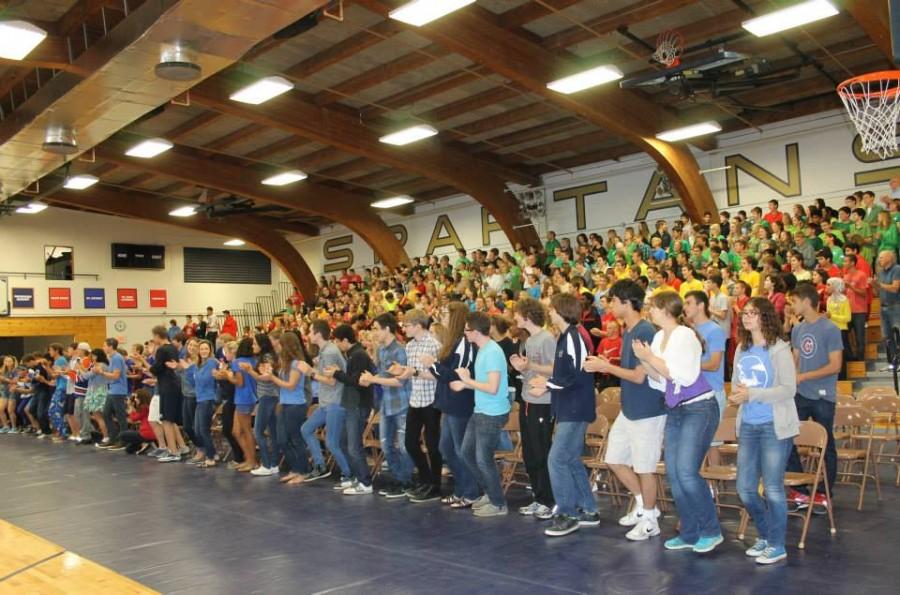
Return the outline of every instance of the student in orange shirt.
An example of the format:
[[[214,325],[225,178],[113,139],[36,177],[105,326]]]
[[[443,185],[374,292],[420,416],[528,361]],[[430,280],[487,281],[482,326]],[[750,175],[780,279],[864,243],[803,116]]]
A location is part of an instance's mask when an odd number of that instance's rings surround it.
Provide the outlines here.
[[[619,330],[619,325],[614,317],[605,323],[605,336],[600,342],[596,351],[596,355],[604,357],[613,365],[619,365],[621,358],[622,339]],[[601,390],[611,386],[618,386],[620,382],[618,378],[607,373],[603,374],[599,374],[599,381],[598,385]]]

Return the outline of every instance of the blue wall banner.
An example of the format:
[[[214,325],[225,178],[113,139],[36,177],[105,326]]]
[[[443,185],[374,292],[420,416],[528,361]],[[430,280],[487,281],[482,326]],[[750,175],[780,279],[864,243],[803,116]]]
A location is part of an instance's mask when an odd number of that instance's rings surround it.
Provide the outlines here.
[[[105,309],[105,288],[84,288],[84,305],[85,309]]]
[[[13,288],[12,290],[12,303],[13,308],[34,308],[34,288]]]

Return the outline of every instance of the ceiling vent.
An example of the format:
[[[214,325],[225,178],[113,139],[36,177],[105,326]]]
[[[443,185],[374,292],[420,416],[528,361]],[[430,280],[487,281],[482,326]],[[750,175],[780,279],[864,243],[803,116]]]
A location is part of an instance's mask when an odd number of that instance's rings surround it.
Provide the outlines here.
[[[161,54],[161,60],[155,67],[155,73],[157,77],[162,79],[182,82],[200,79],[202,72],[201,66],[196,62],[195,53],[190,48],[180,44],[169,44],[164,47]]]
[[[44,151],[61,155],[71,155],[79,152],[74,130],[64,127],[48,128],[42,147]]]

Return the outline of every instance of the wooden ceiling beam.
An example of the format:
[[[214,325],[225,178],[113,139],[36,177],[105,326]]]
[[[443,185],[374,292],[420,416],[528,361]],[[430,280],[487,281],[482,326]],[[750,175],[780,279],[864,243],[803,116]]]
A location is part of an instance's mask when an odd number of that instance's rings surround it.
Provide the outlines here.
[[[502,146],[511,148],[521,144],[544,138],[552,137],[552,136],[577,129],[586,127],[586,124],[580,119],[573,117],[563,117],[563,118],[539,125],[494,137],[489,137],[490,142],[498,144]]]
[[[377,101],[377,105],[362,107],[362,117],[366,119],[373,119],[391,110],[397,109],[440,94],[481,78],[477,73],[468,71],[456,71],[430,80]]]
[[[310,237],[315,237],[320,235],[320,231],[318,227],[308,223],[296,221],[286,221],[282,218],[268,217],[263,217],[264,221],[276,229]]]
[[[248,153],[247,157],[251,159],[264,159],[281,152],[290,150],[304,146],[311,143],[306,139],[295,136],[290,136],[266,145]]]
[[[493,88],[471,96],[428,111],[418,115],[426,121],[439,122],[509,99],[521,95],[523,91],[515,88],[512,84]]]
[[[125,155],[125,150],[135,140],[131,135],[119,134],[96,148],[99,158],[211,189],[234,194],[259,202],[283,206],[317,216],[321,216],[346,226],[361,236],[376,252],[383,261],[393,267],[408,260],[406,252],[380,218],[369,205],[370,197],[339,191],[327,186],[306,180],[301,183],[280,187],[262,186],[260,181],[267,173],[248,162],[243,167],[226,164],[215,158],[204,157],[197,151],[182,147],[177,147],[153,159],[139,159]]]
[[[136,192],[124,192],[102,187],[95,186],[85,191],[60,190],[43,199],[52,205],[63,205],[88,209],[116,216],[144,220],[201,232],[242,239],[256,246],[278,264],[304,296],[315,296],[317,289],[317,279],[300,253],[278,233],[273,233],[273,225],[253,215],[242,216],[239,221],[231,221],[226,218],[215,219],[214,224],[201,217],[177,218],[167,215],[171,210],[184,205],[180,201],[154,195],[142,195]]]
[[[255,135],[260,134],[266,130],[255,124],[251,123],[223,136],[216,139],[204,145],[204,148],[208,148],[213,150],[220,151],[224,150]]]
[[[841,3],[847,11],[889,62],[894,64],[889,10],[887,0],[874,1],[870,0],[845,0]],[[900,18],[900,15],[895,15],[895,18]]]
[[[699,172],[700,166],[686,145],[666,143],[655,138],[657,132],[681,125],[677,117],[636,93],[609,86],[565,96],[546,88],[547,82],[580,70],[577,62],[552,53],[499,27],[478,6],[470,6],[447,19],[441,19],[416,29],[419,34],[477,63],[485,65],[498,74],[547,99],[557,106],[579,115],[600,128],[633,144],[649,154],[667,175],[693,217],[699,219],[705,211],[717,212],[717,207],[707,182]],[[356,0],[360,4],[386,17],[394,5],[380,0]],[[656,3],[669,6],[677,2]],[[649,9],[642,1],[639,6]]]
[[[220,113],[212,111],[205,111],[182,124],[174,128],[167,133],[167,138],[173,142],[180,141],[189,134],[201,128],[214,122],[223,117]]]
[[[479,120],[455,127],[456,131],[466,136],[477,136],[527,120],[543,115],[554,110],[554,106],[546,102],[540,101],[520,107],[512,109],[497,115],[489,116]]]
[[[540,2],[531,1],[506,11],[498,15],[497,19],[497,23],[504,28],[511,30],[543,17],[554,13],[553,9],[562,10],[578,3],[583,0],[543,0]]]
[[[364,158],[360,157],[341,164],[317,171],[317,175],[329,178],[340,178],[347,177],[351,175],[357,175],[364,172],[368,173],[379,166]]]
[[[326,50],[316,54],[289,68],[284,72],[284,76],[301,79],[308,77],[323,69],[346,59],[395,35],[401,31],[395,21],[386,20],[362,32],[355,34],[348,38],[331,46]]]

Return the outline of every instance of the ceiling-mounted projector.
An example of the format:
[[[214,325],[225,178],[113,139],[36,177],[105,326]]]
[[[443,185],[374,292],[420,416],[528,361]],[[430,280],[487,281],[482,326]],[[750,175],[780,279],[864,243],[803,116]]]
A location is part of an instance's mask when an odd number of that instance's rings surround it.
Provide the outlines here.
[[[71,155],[79,152],[74,130],[62,127],[48,129],[42,146],[43,150],[52,153],[62,155]]]
[[[179,44],[171,44],[164,47],[161,53],[161,60],[155,67],[155,73],[157,77],[167,80],[183,82],[199,79],[202,72],[201,66],[195,62],[195,53],[185,45]]]

